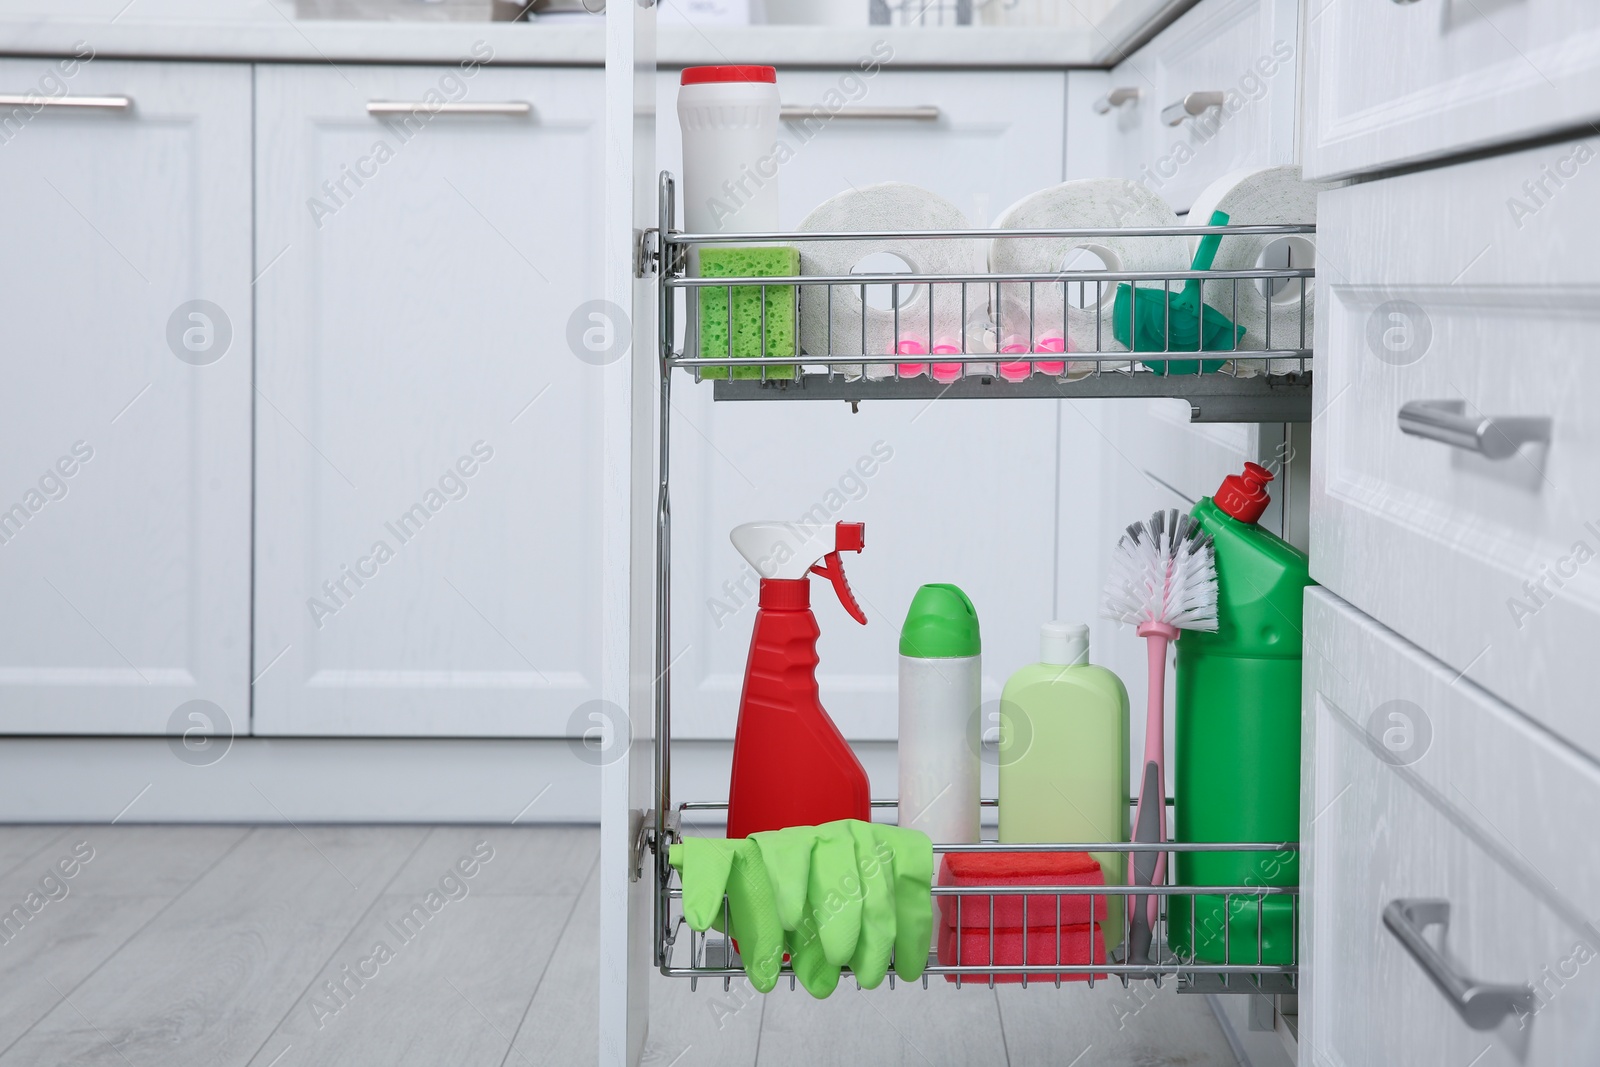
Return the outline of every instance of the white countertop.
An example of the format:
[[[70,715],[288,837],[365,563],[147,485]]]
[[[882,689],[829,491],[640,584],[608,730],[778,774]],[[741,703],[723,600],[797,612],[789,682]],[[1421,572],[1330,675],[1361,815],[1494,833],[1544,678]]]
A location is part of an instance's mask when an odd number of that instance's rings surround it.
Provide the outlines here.
[[[295,19],[293,0],[31,0],[0,0],[0,55],[70,55],[85,41],[99,58],[149,58],[361,62],[455,62],[482,40],[493,46],[495,63],[601,65],[604,60],[603,24],[553,20],[542,23],[339,21]],[[707,63],[753,62],[798,66],[852,66],[884,39],[892,45],[896,67],[1055,67],[1095,65],[1108,42],[1096,31],[1031,28],[841,28],[802,26],[693,27],[679,24],[659,27],[658,60],[662,68]]]

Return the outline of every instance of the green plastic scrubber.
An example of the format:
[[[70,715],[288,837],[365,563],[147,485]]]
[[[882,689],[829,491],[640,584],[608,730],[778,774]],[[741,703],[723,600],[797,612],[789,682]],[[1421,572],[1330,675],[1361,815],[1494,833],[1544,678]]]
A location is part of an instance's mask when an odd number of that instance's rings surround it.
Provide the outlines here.
[[[729,332],[730,304],[728,287],[699,288],[699,357],[755,359],[761,356],[793,357],[796,353],[795,287],[791,285],[765,286],[765,351],[762,345],[763,326],[762,301],[763,286],[732,286],[732,344],[730,353]],[[800,269],[799,254],[796,248],[779,246],[703,248],[699,251],[699,276],[708,278],[737,277],[797,276]],[[794,366],[766,365],[767,379],[793,379],[797,370]],[[761,379],[762,367],[758,366],[732,368],[734,379]],[[729,378],[729,367],[701,367],[704,378]]]
[[[1198,351],[1236,350],[1246,330],[1230,321],[1220,310],[1202,302],[1201,279],[1190,278],[1179,293],[1166,292],[1160,301],[1151,296],[1138,300],[1131,284],[1122,282],[1116,288],[1113,312],[1113,337],[1134,351]],[[1146,365],[1158,375],[1212,373],[1222,367],[1226,361],[1165,360]],[[1220,233],[1201,237],[1190,270],[1210,271],[1221,240]],[[1231,216],[1215,210],[1207,225],[1226,226]]]

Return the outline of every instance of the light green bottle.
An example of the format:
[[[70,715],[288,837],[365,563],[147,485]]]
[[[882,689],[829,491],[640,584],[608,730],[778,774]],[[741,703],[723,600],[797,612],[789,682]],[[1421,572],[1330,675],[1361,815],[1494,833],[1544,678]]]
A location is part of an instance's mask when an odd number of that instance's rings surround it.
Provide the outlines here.
[[[1041,629],[1041,662],[1018,669],[1006,683],[1001,697],[999,760],[999,836],[1002,843],[1125,842],[1130,832],[1129,703],[1125,686],[1112,671],[1089,663],[1089,628],[1082,624],[1048,622]],[[1124,920],[1120,897],[1109,899],[1103,936],[1108,950],[1121,943]],[[1094,852],[1108,885],[1125,884],[1124,853]]]

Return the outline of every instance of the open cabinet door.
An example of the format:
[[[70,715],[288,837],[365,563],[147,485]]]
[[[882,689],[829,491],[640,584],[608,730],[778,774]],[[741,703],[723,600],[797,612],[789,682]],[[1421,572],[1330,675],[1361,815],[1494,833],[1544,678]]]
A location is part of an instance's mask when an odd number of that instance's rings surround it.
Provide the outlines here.
[[[602,753],[599,984],[599,1064],[603,1067],[630,1067],[640,1062],[647,1035],[649,981],[653,965],[652,936],[653,864],[649,852],[639,856],[642,825],[651,805],[654,761],[652,671],[656,516],[654,442],[656,381],[654,282],[641,270],[640,237],[656,221],[654,146],[655,0],[612,0],[606,15],[606,126],[604,220],[605,298],[576,310],[569,334],[606,376],[605,460],[602,484],[606,509],[604,557],[618,564],[608,569],[602,583],[605,653],[601,708],[593,716],[587,753]]]

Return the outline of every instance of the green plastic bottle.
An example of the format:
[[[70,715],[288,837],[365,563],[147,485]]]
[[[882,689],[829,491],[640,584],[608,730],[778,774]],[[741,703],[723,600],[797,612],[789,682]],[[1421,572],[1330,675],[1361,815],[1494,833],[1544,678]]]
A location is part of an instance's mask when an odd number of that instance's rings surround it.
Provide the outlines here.
[[[1215,542],[1219,600],[1216,632],[1185,630],[1176,643],[1176,729],[1175,766],[1176,840],[1183,842],[1295,843],[1299,838],[1300,733],[1304,590],[1310,584],[1307,555],[1257,524],[1269,500],[1265,487],[1274,476],[1262,466],[1247,462],[1243,475],[1228,476],[1213,498],[1203,498],[1191,512]],[[1291,895],[1265,895],[1258,914],[1257,897],[1231,896],[1226,903],[1221,895],[1174,897],[1169,913],[1169,943],[1174,952],[1206,962],[1285,964],[1293,962],[1295,907]],[[1179,885],[1297,886],[1298,854],[1290,850],[1259,852],[1176,853],[1176,880]]]

